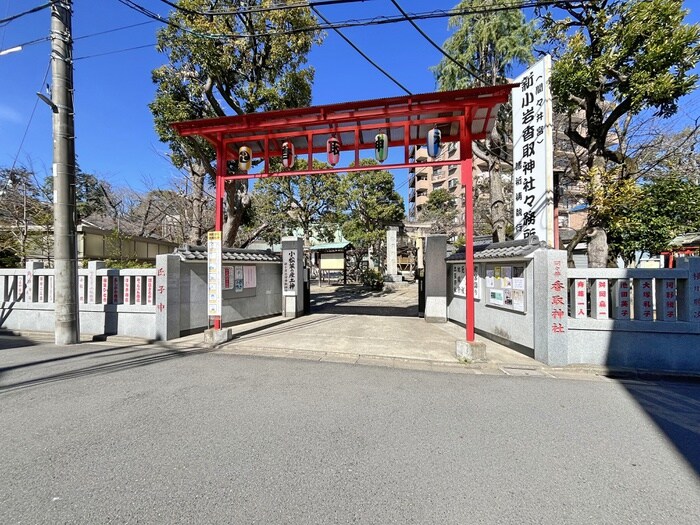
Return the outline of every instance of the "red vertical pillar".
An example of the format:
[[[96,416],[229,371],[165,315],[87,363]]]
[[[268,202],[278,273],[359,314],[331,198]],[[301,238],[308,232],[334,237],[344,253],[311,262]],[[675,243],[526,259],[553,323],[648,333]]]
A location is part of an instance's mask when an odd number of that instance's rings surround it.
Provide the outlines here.
[[[216,147],[217,159],[216,186],[215,209],[215,231],[223,231],[223,200],[225,183],[224,178],[227,174],[226,159],[226,149],[222,139],[220,137]]]
[[[475,338],[474,321],[474,247],[473,234],[474,230],[473,209],[473,182],[472,169],[473,161],[472,157],[471,122],[469,109],[467,109],[463,118],[460,145],[460,163],[462,184],[465,193],[465,279],[466,341],[473,342]]]
[[[227,173],[227,166],[226,149],[223,138],[219,137],[217,143],[216,149],[217,157],[216,185],[215,202],[215,231],[223,232],[223,203],[225,184],[225,177]],[[214,329],[221,330],[221,317],[214,318]],[[219,270],[221,273],[222,269],[220,266]]]

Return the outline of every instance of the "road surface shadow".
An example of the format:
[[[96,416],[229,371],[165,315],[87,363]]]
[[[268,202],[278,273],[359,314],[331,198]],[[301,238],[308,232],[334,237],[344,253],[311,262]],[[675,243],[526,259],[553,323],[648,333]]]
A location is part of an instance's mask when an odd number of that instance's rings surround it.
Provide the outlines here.
[[[310,303],[312,313],[327,313],[341,315],[365,315],[397,317],[418,317],[417,295],[410,293],[400,294],[396,291],[387,289],[380,291],[373,290],[359,285],[348,285],[331,288],[312,290]]]
[[[664,433],[695,471],[700,477],[700,382],[691,380],[631,380],[621,379],[620,382],[648,416]]]
[[[151,349],[137,348],[125,351],[125,347],[117,347],[79,354],[73,354],[64,358],[54,358],[30,362],[11,366],[0,369],[0,394],[12,391],[45,385],[57,382],[98,375],[116,373],[141,367],[153,365],[170,360],[177,359],[210,351],[206,349],[189,350],[185,351],[161,347],[155,350]],[[81,367],[77,362],[75,368],[56,373],[28,378],[16,381],[9,381],[8,374],[12,372],[17,372],[24,368],[40,365],[50,365],[59,362],[82,357],[91,359],[98,358],[104,360],[128,354],[139,354]],[[68,361],[69,365],[74,362]]]

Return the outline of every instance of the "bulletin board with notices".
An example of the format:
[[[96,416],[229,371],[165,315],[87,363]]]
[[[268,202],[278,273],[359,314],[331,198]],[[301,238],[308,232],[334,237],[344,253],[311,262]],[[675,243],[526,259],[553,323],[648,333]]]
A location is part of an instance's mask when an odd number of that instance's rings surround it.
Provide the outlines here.
[[[466,279],[465,264],[452,264],[452,287],[454,296],[466,297]],[[473,297],[476,301],[481,299],[481,295],[480,278],[478,272],[478,265],[475,265],[474,270],[474,292]]]
[[[505,266],[488,264],[486,266],[484,282],[487,293],[487,303],[490,305],[522,312],[526,312],[526,293],[525,270],[524,266]]]

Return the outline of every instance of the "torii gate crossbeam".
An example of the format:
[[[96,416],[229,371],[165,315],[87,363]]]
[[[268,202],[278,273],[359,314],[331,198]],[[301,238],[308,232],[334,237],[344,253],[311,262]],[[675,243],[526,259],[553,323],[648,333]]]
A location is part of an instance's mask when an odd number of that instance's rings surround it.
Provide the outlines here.
[[[428,131],[436,126],[441,132],[442,143],[460,143],[460,159],[456,162],[437,158],[420,165],[435,167],[458,164],[461,170],[461,181],[465,190],[465,226],[466,328],[466,342],[474,342],[474,296],[473,221],[472,141],[486,138],[493,128],[500,105],[507,102],[513,84],[475,89],[441,92],[258,113],[174,123],[173,128],[182,136],[201,136],[211,143],[217,154],[215,229],[221,231],[223,227],[223,202],[225,181],[257,178],[308,175],[415,168],[411,155],[411,147],[425,144]],[[390,148],[403,148],[403,162],[360,167],[360,150],[374,149],[374,135],[381,131],[388,135]],[[332,135],[339,139],[341,152],[351,152],[350,161],[341,166],[313,169],[314,156],[326,153],[326,142]],[[282,156],[283,141],[293,142],[297,157],[307,159],[307,169],[274,171],[270,159]],[[228,174],[227,161],[237,159],[239,148],[243,146],[251,148],[253,157],[263,167],[257,172]]]

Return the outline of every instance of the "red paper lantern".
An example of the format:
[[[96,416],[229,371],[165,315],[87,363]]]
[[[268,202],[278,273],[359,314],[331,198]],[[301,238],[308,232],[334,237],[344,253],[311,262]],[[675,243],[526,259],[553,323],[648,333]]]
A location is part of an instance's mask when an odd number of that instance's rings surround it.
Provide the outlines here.
[[[333,136],[327,140],[327,150],[328,162],[331,166],[335,166],[339,162],[340,156],[340,141],[334,136]]]

